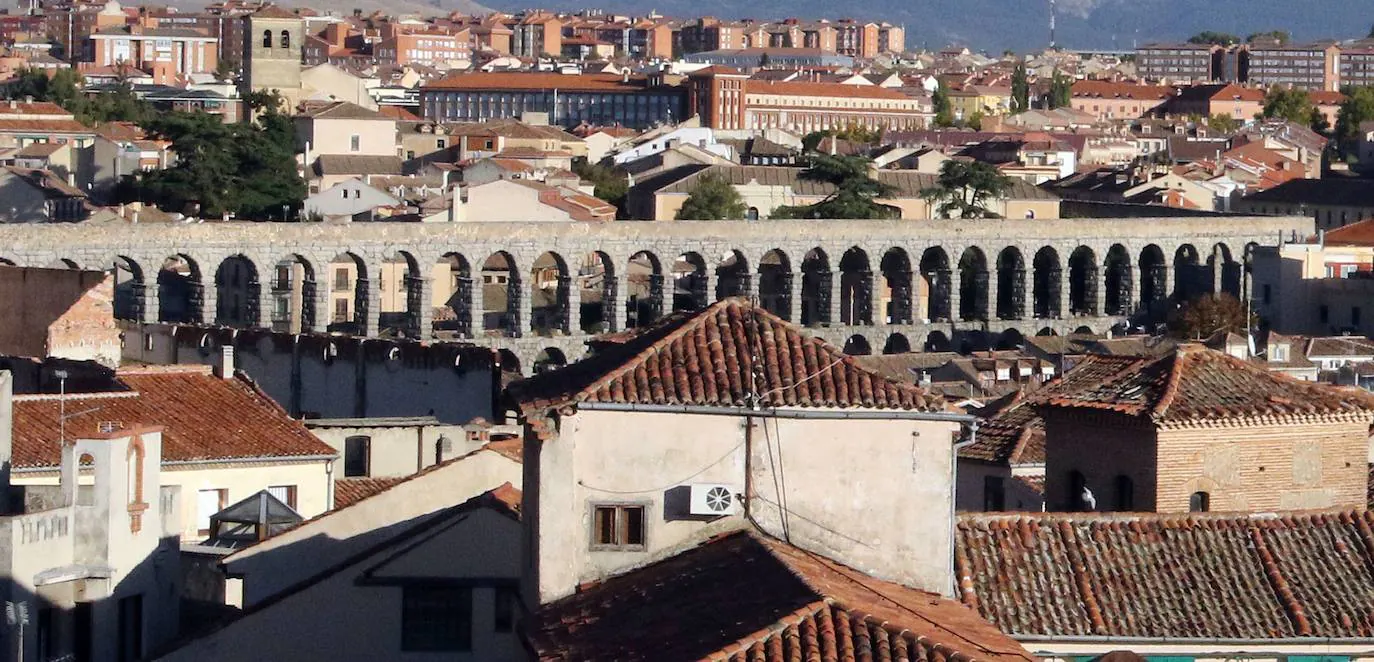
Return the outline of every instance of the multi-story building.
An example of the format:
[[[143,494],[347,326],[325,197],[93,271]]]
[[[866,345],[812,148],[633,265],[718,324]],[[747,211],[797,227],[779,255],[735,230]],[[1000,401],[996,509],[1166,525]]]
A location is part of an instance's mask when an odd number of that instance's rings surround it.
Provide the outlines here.
[[[109,6],[103,3],[92,3],[73,2],[44,7],[44,28],[48,36],[56,45],[59,52],[54,54],[69,62],[75,63],[87,56],[90,35],[101,29],[122,26],[128,23],[130,17],[116,4]]]
[[[722,21],[714,17],[706,16],[681,28],[681,51],[686,54],[725,49],[742,49],[748,47],[746,36],[748,31],[747,26],[742,23]]]
[[[155,83],[170,84],[177,78],[189,74],[214,72],[218,65],[218,40],[200,29],[152,26],[138,24],[103,29],[91,35],[91,62],[96,68],[127,66],[150,72]]]
[[[420,88],[420,107],[424,118],[441,121],[480,121],[492,119],[517,118],[528,112],[549,113],[549,123],[560,126],[575,126],[582,123],[646,128],[659,123],[680,121],[686,117],[686,93],[683,88],[665,85],[661,78],[606,75],[568,75],[544,73],[511,73],[498,72],[453,75]]]
[[[878,51],[881,53],[887,53],[900,54],[905,52],[905,30],[903,26],[897,26],[886,23],[879,24],[878,37]]]
[[[874,23],[859,23],[849,19],[843,19],[834,24],[837,33],[835,51],[840,54],[863,58],[873,58],[879,53],[879,26]]]
[[[1341,86],[1361,87],[1374,85],[1374,40],[1364,40],[1341,49],[1339,57],[1339,74]]]
[[[144,20],[154,24],[159,28],[172,28],[196,30],[216,39],[217,59],[230,62],[236,66],[241,62],[243,38],[243,11],[239,10],[218,13],[200,12],[179,12],[169,8],[145,8]]]
[[[870,85],[848,85],[843,83],[758,80],[748,79],[737,70],[715,66],[693,73],[689,78],[689,109],[701,118],[703,125],[718,129],[756,129],[779,128],[805,133],[813,131],[851,126],[905,130],[925,128],[931,115],[930,108],[919,99],[891,89]]]
[[[1322,42],[1303,44],[1282,44],[1275,42],[1254,42],[1248,48],[1247,79],[1249,83],[1261,86],[1281,85],[1310,90],[1336,91],[1341,84],[1339,63],[1341,48],[1333,42]]]
[[[509,26],[512,31],[511,46],[511,55],[534,58],[547,54],[556,56],[562,52],[562,20],[556,16],[544,13],[534,13],[515,21]]]
[[[1207,44],[1152,43],[1139,47],[1136,52],[1137,60],[1137,71],[1142,78],[1155,81],[1186,82],[1203,82],[1217,79],[1222,68],[1223,47]]]
[[[1091,114],[1098,119],[1129,118],[1138,118],[1149,113],[1164,104],[1174,93],[1174,89],[1167,86],[1142,85],[1092,80],[1076,81],[1072,86],[1070,106],[1075,110]]]
[[[465,29],[462,34],[450,34],[438,31],[399,33],[392,37],[383,41],[374,48],[374,57],[379,64],[388,64],[400,66],[416,64],[445,70],[457,66],[465,66],[471,56],[470,34]]]

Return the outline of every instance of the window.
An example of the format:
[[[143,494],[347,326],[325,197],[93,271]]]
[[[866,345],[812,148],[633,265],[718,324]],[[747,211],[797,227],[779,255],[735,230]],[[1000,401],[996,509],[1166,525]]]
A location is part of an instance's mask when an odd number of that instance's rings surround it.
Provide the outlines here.
[[[204,489],[198,491],[197,500],[197,528],[200,535],[208,535],[210,527],[210,521],[212,516],[224,508],[227,504],[227,489]]]
[[[446,139],[436,139],[436,149],[446,149]]]
[[[596,505],[594,509],[592,543],[593,549],[634,550],[643,548],[645,544],[645,532],[644,507],[637,505]]]
[[[335,300],[334,323],[341,323],[348,322],[350,317],[349,300],[342,298]]]
[[[1322,305],[1318,307],[1318,315],[1320,323],[1328,323],[1329,319],[1329,310],[1326,305]]]
[[[355,134],[350,136],[350,151],[355,152],[360,151],[360,136]]]
[[[1189,512],[1209,512],[1210,508],[1210,496],[1208,492],[1202,491],[1191,494],[1189,501]]]
[[[291,48],[291,40],[290,33],[286,30],[282,30],[280,33],[280,48],[287,49]]]
[[[415,152],[412,150],[407,150],[406,153],[406,159],[409,160],[413,160],[415,157]]]
[[[496,587],[494,597],[494,631],[500,633],[509,633],[514,631],[518,598],[517,589],[510,587]]]
[[[1075,471],[1071,471],[1068,476],[1068,502],[1070,511],[1082,511],[1087,509],[1088,501],[1086,497],[1089,493],[1086,484],[1085,478],[1081,472]]]
[[[335,270],[334,288],[339,290],[348,289],[350,285],[349,271],[345,268],[339,268]]]
[[[262,48],[272,48],[272,34],[271,30],[264,30],[263,34],[262,43]]]
[[[369,475],[370,459],[370,437],[362,435],[346,437],[344,447],[344,477],[364,477]]]
[[[1134,500],[1134,488],[1132,479],[1124,475],[1117,475],[1115,482],[1115,510],[1119,512],[1130,512],[1135,509]]]
[[[283,485],[281,486],[271,486],[267,488],[268,493],[293,509],[297,507],[297,485]]]
[[[471,651],[471,589],[463,587],[444,587],[408,586],[403,588],[401,650],[409,652],[420,652]]]
[[[1359,327],[1361,323],[1361,309],[1358,305],[1351,308],[1351,325],[1355,327]]]
[[[986,512],[998,512],[1005,509],[1005,479],[1001,476],[984,476],[984,501],[983,510]]]

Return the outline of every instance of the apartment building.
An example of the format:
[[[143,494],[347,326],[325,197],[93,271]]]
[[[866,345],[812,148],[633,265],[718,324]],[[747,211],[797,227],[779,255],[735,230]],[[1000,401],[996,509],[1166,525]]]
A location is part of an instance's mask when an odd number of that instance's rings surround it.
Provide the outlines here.
[[[419,90],[421,112],[426,119],[450,122],[518,118],[528,112],[549,113],[550,124],[569,127],[584,123],[646,128],[662,122],[673,123],[685,118],[685,93],[681,87],[663,85],[661,78],[599,74],[585,75],[565,75],[552,73],[493,72],[457,74],[426,85]]]
[[[1336,91],[1341,85],[1339,62],[1341,50],[1335,42],[1321,42],[1302,44],[1281,44],[1273,41],[1257,42],[1248,47],[1247,81],[1253,85],[1267,87],[1275,85],[1291,86],[1299,89]]]
[[[464,30],[458,34],[451,34],[440,31],[433,31],[400,33],[379,43],[374,50],[374,57],[378,63],[402,66],[415,64],[444,70],[455,67],[465,67],[470,60],[471,54],[470,32]]]
[[[1374,40],[1365,40],[1341,49],[1339,57],[1339,79],[1342,86],[1348,85],[1358,87],[1374,85]]]
[[[194,28],[164,27],[144,23],[103,29],[90,36],[92,45],[89,62],[94,68],[128,66],[153,73],[153,83],[170,84],[180,77],[190,74],[214,72],[218,66],[219,52],[218,39],[199,29]]]
[[[547,54],[556,55],[562,53],[562,19],[550,14],[536,13],[524,17],[508,25],[512,32],[510,54],[518,56],[534,58]]]
[[[924,128],[933,114],[923,100],[891,89],[870,85],[851,85],[829,82],[780,81],[748,79],[737,70],[716,66],[696,72],[690,76],[689,109],[701,119],[704,126],[719,129],[760,129],[779,128],[803,133],[853,125],[894,130],[911,130]]]
[[[1153,43],[1136,48],[1137,70],[1142,78],[1154,81],[1183,82],[1203,82],[1218,79],[1221,70],[1224,51],[1223,47],[1207,44],[1171,43]]]
[[[1167,86],[1143,85],[1092,80],[1076,81],[1072,86],[1070,106],[1075,110],[1091,114],[1098,119],[1129,118],[1137,118],[1150,113],[1164,104],[1174,95],[1174,89]]]

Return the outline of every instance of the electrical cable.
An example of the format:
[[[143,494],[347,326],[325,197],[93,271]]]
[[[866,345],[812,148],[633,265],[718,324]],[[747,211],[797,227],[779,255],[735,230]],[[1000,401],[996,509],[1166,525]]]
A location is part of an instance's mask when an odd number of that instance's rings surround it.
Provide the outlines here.
[[[641,494],[661,492],[669,488],[677,486],[698,476],[720,463],[745,445],[742,441],[716,460],[697,471],[686,477],[657,488],[637,490],[615,490],[595,487],[579,480],[578,484],[587,489],[608,494]]]

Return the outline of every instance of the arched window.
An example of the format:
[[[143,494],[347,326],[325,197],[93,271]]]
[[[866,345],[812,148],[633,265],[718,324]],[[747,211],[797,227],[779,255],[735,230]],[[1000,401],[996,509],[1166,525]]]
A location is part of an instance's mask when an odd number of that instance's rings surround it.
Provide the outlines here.
[[[1202,491],[1191,494],[1189,501],[1189,508],[1190,512],[1209,512],[1210,508],[1210,496],[1208,492]]]
[[[1118,475],[1115,480],[1115,510],[1119,512],[1130,512],[1135,509],[1134,500],[1134,486],[1131,478],[1124,475]]]
[[[748,220],[759,220],[759,211],[757,207],[750,207],[747,212],[747,216]]]
[[[369,475],[370,461],[370,437],[364,434],[346,437],[344,447],[344,477],[364,477]]]
[[[262,48],[272,48],[272,34],[271,30],[264,30],[263,34],[262,43]]]
[[[291,42],[290,33],[286,30],[282,30],[280,33],[280,48],[287,49],[291,48]]]
[[[1028,209],[1023,216],[1027,219],[1036,219],[1035,212],[1036,211]]]

